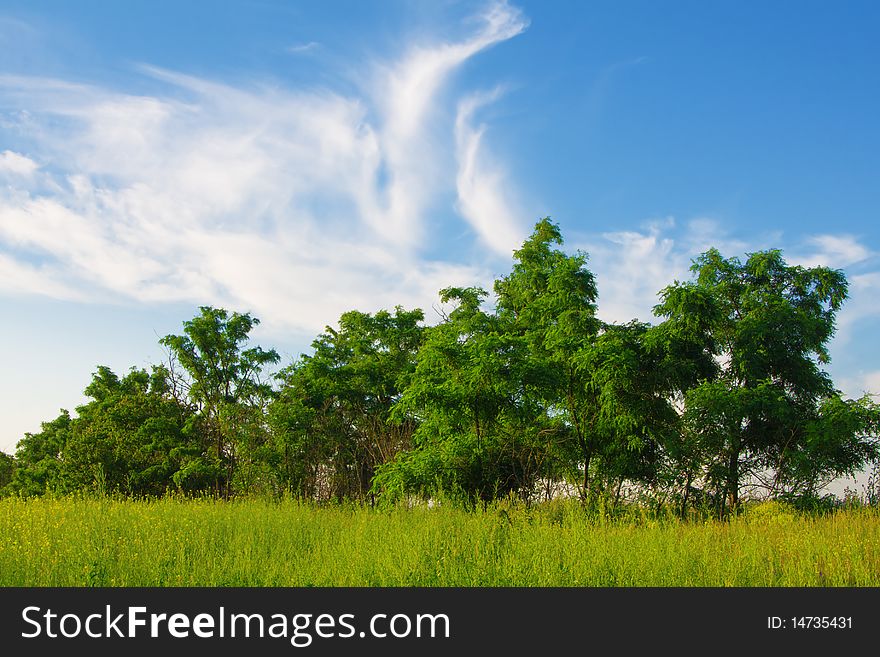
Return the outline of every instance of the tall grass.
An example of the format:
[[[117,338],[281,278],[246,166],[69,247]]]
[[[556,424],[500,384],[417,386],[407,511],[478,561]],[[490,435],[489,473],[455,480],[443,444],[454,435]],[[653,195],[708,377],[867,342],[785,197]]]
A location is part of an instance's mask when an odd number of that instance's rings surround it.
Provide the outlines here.
[[[614,520],[585,510],[575,502],[551,503],[529,509],[502,503],[474,513],[450,507],[373,509],[353,506],[321,507],[299,502],[178,500],[134,501],[103,499],[6,499],[0,500],[0,586],[880,586],[880,516],[875,508],[849,509],[822,516],[803,516],[777,504],[762,505],[728,522],[704,521],[687,522],[635,513]]]

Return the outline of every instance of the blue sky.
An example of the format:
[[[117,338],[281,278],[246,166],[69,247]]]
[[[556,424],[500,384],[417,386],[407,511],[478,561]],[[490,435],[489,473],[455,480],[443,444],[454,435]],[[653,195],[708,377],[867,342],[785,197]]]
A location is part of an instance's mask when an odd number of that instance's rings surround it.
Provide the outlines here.
[[[253,313],[263,321],[255,338],[291,359],[346,309],[373,311],[399,304],[430,309],[440,287],[483,284],[510,270],[510,253],[542,215],[560,222],[568,248],[586,250],[599,284],[601,316],[608,320],[649,319],[658,289],[686,274],[691,257],[714,245],[729,257],[768,247],[782,248],[789,262],[843,268],[852,286],[831,351],[834,380],[849,395],[880,391],[880,357],[875,345],[880,318],[880,129],[880,4],[872,2],[371,2],[191,1],[64,2],[1,0],[0,5],[0,336],[0,448],[10,452],[23,433],[84,401],[81,392],[99,363],[120,371],[162,360],[158,337],[175,331],[205,303]]]

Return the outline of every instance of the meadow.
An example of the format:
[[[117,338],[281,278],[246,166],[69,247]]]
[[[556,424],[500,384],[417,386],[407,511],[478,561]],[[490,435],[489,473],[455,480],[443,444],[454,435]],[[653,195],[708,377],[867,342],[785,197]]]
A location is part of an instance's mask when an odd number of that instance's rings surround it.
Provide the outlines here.
[[[0,586],[678,586],[880,586],[880,514],[876,507],[850,508],[820,515],[804,515],[777,503],[763,503],[728,521],[666,517],[635,511],[612,518],[568,500],[529,507],[503,502],[472,512],[450,506],[378,509],[352,505],[321,506],[295,501],[246,500],[227,502],[175,499],[143,501],[89,498],[0,499]]]

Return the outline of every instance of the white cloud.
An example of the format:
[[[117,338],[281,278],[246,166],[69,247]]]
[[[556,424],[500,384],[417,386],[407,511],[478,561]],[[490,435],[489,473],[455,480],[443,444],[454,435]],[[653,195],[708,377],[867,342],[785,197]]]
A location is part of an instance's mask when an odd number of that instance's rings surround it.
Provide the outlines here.
[[[313,41],[305,43],[292,45],[287,48],[287,52],[294,54],[302,54],[310,52],[320,47],[320,43]]]
[[[832,344],[837,348],[842,347],[850,342],[856,325],[867,319],[880,316],[880,308],[876,301],[880,292],[880,271],[870,271],[871,260],[876,254],[861,242],[858,237],[848,234],[824,234],[807,237],[789,259],[790,263],[808,267],[828,267],[836,269],[850,269],[858,273],[846,271],[850,295],[837,316],[837,331]]]
[[[691,279],[690,268],[693,258],[715,246],[725,258],[738,257],[743,260],[747,253],[784,246],[783,236],[778,231],[754,235],[747,241],[730,234],[719,221],[705,217],[689,220],[680,229],[673,218],[648,223],[640,230],[609,232],[582,238],[576,246],[590,255],[589,267],[596,274],[599,293],[599,315],[606,321],[625,322],[635,318],[645,321],[653,320],[652,309],[658,301],[658,291],[677,280],[683,281]],[[864,261],[873,254],[849,235],[821,235],[808,237],[804,242],[814,249],[808,254],[784,250],[783,255],[790,264],[841,267]],[[840,345],[847,341],[857,321],[880,314],[876,300],[880,294],[880,272],[869,271],[848,276],[850,296],[838,315],[838,333],[834,343]]]
[[[646,322],[653,318],[652,308],[658,301],[657,295],[660,289],[678,279],[686,278],[688,263],[687,253],[676,247],[674,239],[663,235],[664,227],[655,224],[643,232],[631,231],[604,233],[584,248],[590,256],[588,265],[596,275],[599,294],[599,316],[606,321],[625,322],[636,318]]]
[[[458,198],[458,210],[464,216],[487,245],[501,255],[510,256],[522,241],[525,236],[510,201],[512,193],[506,184],[507,176],[501,165],[493,161],[487,153],[482,140],[486,128],[484,124],[474,127],[473,116],[479,108],[496,100],[501,92],[497,89],[491,93],[475,94],[460,102],[458,107],[455,128],[458,169],[456,182]]]
[[[68,286],[63,280],[63,275],[56,269],[49,267],[40,267],[18,261],[0,252],[0,290],[3,294],[24,295],[39,295],[68,300],[82,300],[82,295],[76,290]]]
[[[708,217],[698,217],[688,221],[686,225],[686,232],[681,238],[684,243],[684,247],[693,257],[714,247],[726,258],[738,257],[742,258],[746,253],[778,245],[781,237],[778,233],[760,235],[750,241],[746,241],[731,234],[721,221]]]
[[[837,382],[844,396],[855,399],[859,398],[866,394],[870,394],[876,397],[880,397],[880,370],[874,371],[860,372],[850,376],[842,378]]]
[[[448,135],[437,136],[425,123],[437,115],[437,99],[442,87],[454,70],[481,51],[520,34],[529,25],[520,12],[504,3],[495,3],[481,17],[481,29],[467,39],[457,42],[415,47],[399,62],[390,67],[381,68],[375,85],[373,98],[382,116],[379,138],[382,145],[382,163],[389,175],[384,207],[373,215],[372,226],[387,238],[404,244],[416,242],[424,236],[414,219],[429,202],[434,186],[431,182],[443,177],[448,165],[444,158],[428,157],[427,153],[438,153],[437,141],[448,141]]]
[[[39,167],[37,163],[25,156],[9,150],[5,150],[0,155],[0,176],[7,175],[29,177],[33,175]]]
[[[595,273],[599,292],[598,314],[604,321],[625,322],[632,320],[654,321],[653,308],[659,301],[659,291],[677,281],[691,280],[689,269],[694,258],[712,247],[717,248],[724,257],[742,257],[746,253],[770,246],[776,235],[760,235],[747,242],[731,235],[719,221],[705,216],[686,221],[681,228],[673,217],[663,219],[648,222],[639,230],[615,231],[586,237],[577,246],[591,256],[587,266]]]
[[[427,260],[422,253],[432,236],[432,219],[439,213],[446,222],[454,218],[454,207],[436,207],[456,189],[454,126],[447,119],[459,102],[440,93],[455,70],[482,50],[519,34],[527,26],[519,11],[497,2],[481,16],[474,31],[460,40],[409,48],[396,62],[370,65],[362,76],[368,83],[360,96],[345,95],[329,89],[242,88],[146,66],[143,72],[168,86],[164,94],[133,95],[101,87],[33,77],[0,76],[0,100],[14,111],[4,117],[52,169],[38,168],[35,161],[7,150],[0,158],[0,170],[25,174],[0,191],[0,274],[5,292],[81,299],[211,303],[254,312],[270,327],[314,331],[352,307],[368,310],[400,304],[427,307],[442,286],[486,282],[490,277],[484,265]],[[461,211],[472,222],[480,208],[487,212],[499,207],[492,191]],[[480,232],[491,244],[499,235]]]
[[[836,343],[845,344],[851,339],[855,326],[860,322],[869,318],[880,316],[880,305],[876,302],[880,294],[880,272],[875,271],[850,276],[848,280],[849,284],[849,297],[839,313],[837,324],[837,334],[835,338]]]
[[[836,268],[846,267],[866,259],[873,255],[869,249],[859,242],[857,238],[851,235],[833,235],[827,234],[809,237],[806,241],[810,249],[809,253],[792,257],[790,262],[809,267],[822,266]]]

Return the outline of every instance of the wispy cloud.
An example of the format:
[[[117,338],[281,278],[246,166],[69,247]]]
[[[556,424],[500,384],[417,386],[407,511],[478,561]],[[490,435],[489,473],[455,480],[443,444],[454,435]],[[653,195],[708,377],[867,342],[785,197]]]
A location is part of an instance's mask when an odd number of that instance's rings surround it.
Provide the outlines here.
[[[876,397],[880,395],[880,370],[861,372],[841,379],[837,382],[840,388],[845,395],[851,398],[858,398],[868,394]]]
[[[880,318],[880,305],[876,302],[880,295],[880,272],[874,271],[849,276],[849,298],[843,307],[838,317],[835,344],[844,345],[852,339],[856,328],[862,321]]]
[[[310,42],[288,46],[286,49],[287,52],[293,54],[303,54],[311,52],[319,48],[320,47],[320,43],[314,41],[310,41]]]
[[[77,290],[66,284],[63,280],[63,273],[59,268],[46,266],[37,266],[17,260],[0,252],[0,292],[18,296],[34,295],[49,296],[57,299],[81,301],[84,297]]]
[[[676,279],[684,278],[687,272],[688,262],[687,252],[677,246],[673,238],[663,234],[675,224],[670,219],[666,222],[651,224],[641,231],[625,231],[604,233],[592,239],[581,247],[590,255],[589,266],[596,274],[599,297],[599,314],[605,321],[624,322],[637,318],[644,321],[652,319],[652,308],[657,302],[657,294],[660,288]]]
[[[877,255],[860,241],[858,237],[850,234],[823,234],[808,237],[794,250],[788,259],[793,263],[808,267],[821,266],[844,270],[847,275],[849,287],[849,298],[842,308],[837,318],[837,331],[833,343],[839,347],[849,343],[858,324],[864,320],[874,317],[880,317],[880,306],[876,303],[880,290],[880,272],[872,269],[872,259]]]
[[[36,171],[38,167],[37,163],[25,156],[9,150],[0,153],[0,176],[5,174],[8,175],[29,177]]]
[[[145,302],[207,302],[252,310],[268,325],[314,331],[350,308],[373,309],[398,304],[428,306],[442,287],[490,279],[481,263],[432,260],[424,256],[436,221],[456,221],[455,206],[441,207],[462,179],[455,167],[456,139],[465,128],[446,119],[459,105],[460,95],[443,91],[454,70],[483,50],[523,32],[527,23],[519,11],[504,3],[494,3],[480,16],[474,30],[459,39],[406,48],[396,60],[365,65],[363,94],[354,96],[328,88],[241,87],[147,66],[141,72],[167,85],[163,94],[134,95],[101,86],[30,77],[0,76],[0,104],[7,109],[3,127],[27,138],[27,156],[9,150],[0,155],[0,173],[12,182],[0,187],[0,290],[72,299],[132,299]],[[477,203],[461,205],[464,218],[474,223],[477,211],[504,207],[498,184]],[[491,245],[509,240],[509,225],[480,227],[479,236]],[[460,163],[472,179],[479,170],[473,161]]]
[[[648,222],[639,230],[608,232],[583,238],[575,246],[590,254],[589,266],[596,274],[599,293],[599,315],[607,321],[624,322],[633,319],[650,320],[661,289],[677,280],[691,280],[689,269],[694,258],[714,246],[726,257],[744,257],[749,253],[770,248],[780,248],[786,243],[785,236],[775,230],[744,238],[725,228],[723,222],[707,217],[696,218],[681,224],[670,217],[663,220]],[[874,255],[851,235],[826,235],[808,236],[799,246],[784,250],[783,255],[790,264],[844,268],[863,261]],[[850,298],[841,311],[838,320],[838,343],[846,340],[853,325],[861,319],[880,315],[876,300],[880,290],[880,272],[870,271],[849,274]]]
[[[455,126],[457,165],[458,172],[456,182],[459,212],[464,216],[485,244],[501,255],[509,256],[524,238],[522,223],[510,201],[515,196],[508,183],[508,177],[501,164],[493,160],[484,145],[483,137],[487,128],[485,124],[473,125],[474,114],[483,106],[495,101],[500,95],[500,88],[491,92],[473,94],[459,103]]]
[[[589,267],[596,275],[599,294],[599,316],[606,321],[625,322],[635,319],[650,321],[654,320],[652,308],[659,302],[659,292],[672,282],[689,280],[691,276],[689,269],[695,257],[710,248],[718,248],[725,257],[741,256],[745,253],[772,245],[775,235],[760,235],[746,241],[726,230],[721,222],[707,217],[695,218],[685,222],[678,222],[672,216],[647,222],[638,230],[615,231],[584,237],[573,245],[589,255]]]
[[[865,245],[860,243],[857,237],[850,235],[836,235],[827,234],[809,237],[806,241],[806,252],[795,256],[792,261],[809,267],[820,266],[839,268],[849,266],[871,257],[873,254]]]
[[[505,3],[495,3],[480,16],[482,28],[463,41],[413,47],[400,61],[389,67],[380,67],[374,88],[374,101],[382,118],[379,136],[382,144],[382,164],[389,175],[385,201],[379,212],[373,213],[373,227],[387,238],[403,243],[420,240],[423,236],[416,219],[436,191],[435,180],[442,179],[449,163],[448,157],[426,157],[426,153],[438,153],[438,143],[448,141],[448,134],[438,135],[429,122],[438,115],[436,99],[451,74],[466,61],[483,50],[520,34],[529,25],[520,12]]]

